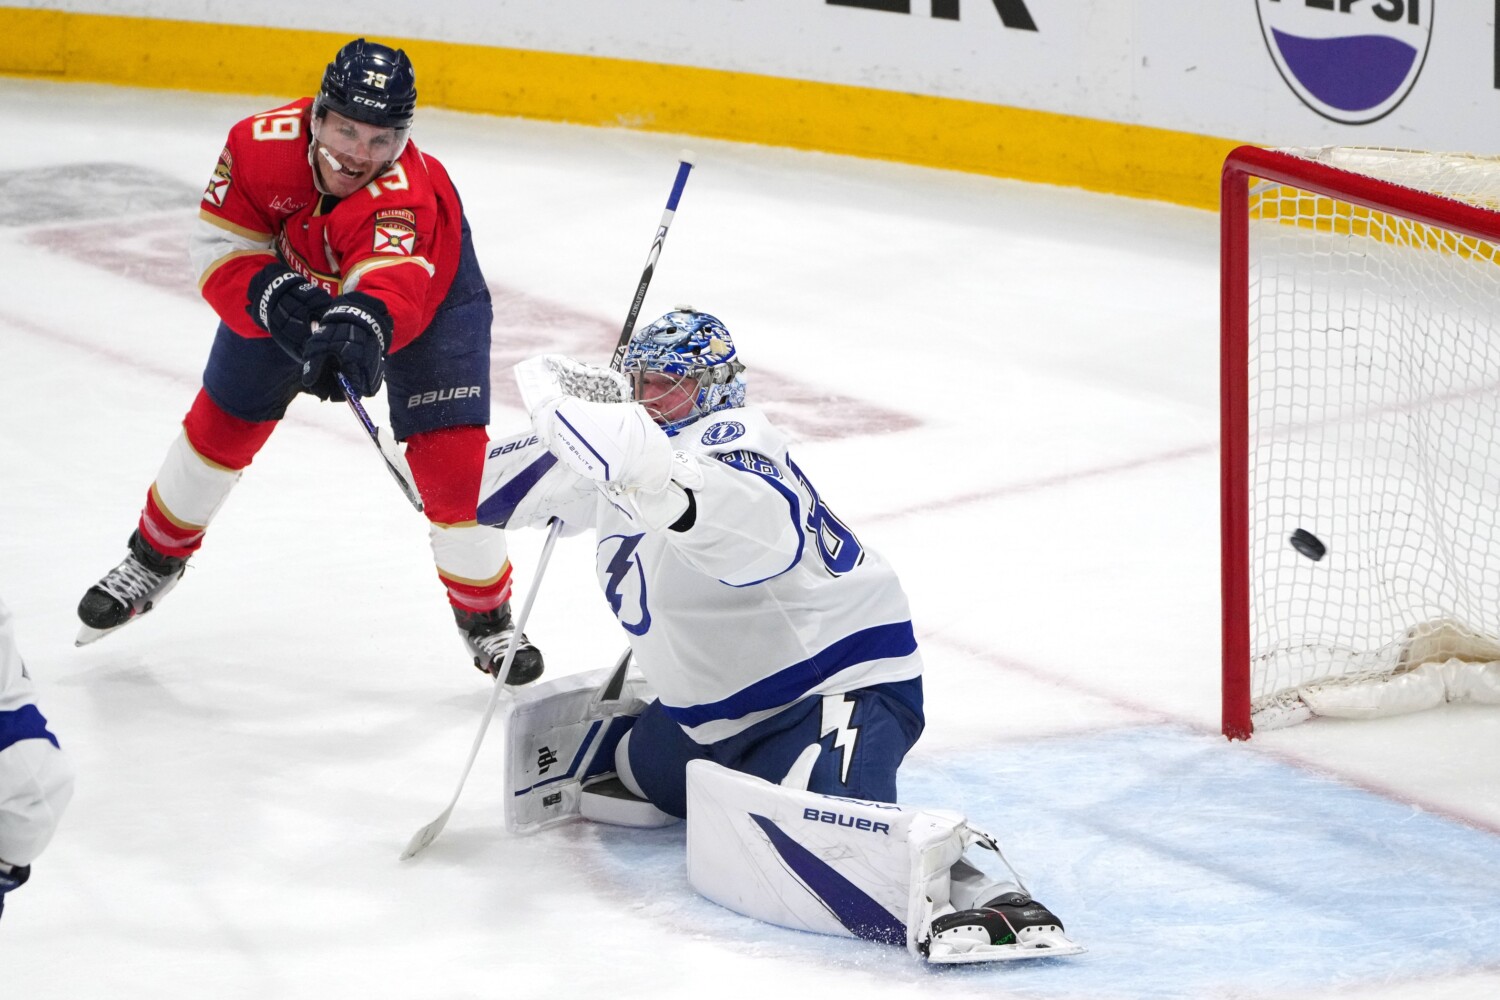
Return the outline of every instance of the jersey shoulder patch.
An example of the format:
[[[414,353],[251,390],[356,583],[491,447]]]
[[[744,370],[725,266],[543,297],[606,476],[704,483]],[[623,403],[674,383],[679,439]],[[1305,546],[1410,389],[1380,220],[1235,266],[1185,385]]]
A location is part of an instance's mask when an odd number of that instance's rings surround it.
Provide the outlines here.
[[[778,457],[785,453],[787,444],[784,435],[774,427],[758,408],[747,406],[720,411],[683,429],[680,433],[687,450],[710,455],[746,452]]]
[[[227,143],[219,156],[212,176],[209,181],[202,199],[216,209],[222,207],[232,181],[233,156]]]
[[[373,252],[401,256],[411,256],[416,252],[417,236],[417,218],[414,212],[401,208],[377,210],[373,220],[374,232]]]

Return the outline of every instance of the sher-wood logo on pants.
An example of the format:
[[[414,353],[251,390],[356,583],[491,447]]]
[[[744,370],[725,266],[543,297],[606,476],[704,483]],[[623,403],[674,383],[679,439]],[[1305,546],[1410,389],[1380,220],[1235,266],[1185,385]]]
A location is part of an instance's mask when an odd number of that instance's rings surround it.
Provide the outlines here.
[[[1356,125],[1374,122],[1392,112],[1413,88],[1422,70],[1428,50],[1435,0],[1256,0],[1264,40],[1278,70],[1291,89],[1312,110],[1333,121]]]

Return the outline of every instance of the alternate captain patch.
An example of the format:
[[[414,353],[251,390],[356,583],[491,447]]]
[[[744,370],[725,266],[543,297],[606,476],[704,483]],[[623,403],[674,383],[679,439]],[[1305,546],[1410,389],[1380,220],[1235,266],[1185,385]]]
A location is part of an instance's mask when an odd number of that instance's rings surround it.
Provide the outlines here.
[[[376,253],[410,256],[415,252],[416,236],[416,221],[415,214],[409,210],[393,209],[380,212],[374,219],[374,244],[373,248]]]
[[[213,174],[204,192],[204,199],[215,207],[222,207],[231,182],[231,167],[232,159],[227,146],[221,154]]]

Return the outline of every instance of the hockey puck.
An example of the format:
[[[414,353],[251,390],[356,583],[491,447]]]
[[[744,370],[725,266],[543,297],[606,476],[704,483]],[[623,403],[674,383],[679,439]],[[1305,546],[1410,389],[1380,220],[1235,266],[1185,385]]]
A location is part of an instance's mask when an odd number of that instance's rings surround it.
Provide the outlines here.
[[[1289,540],[1291,546],[1308,559],[1315,561],[1321,560],[1325,556],[1327,549],[1323,542],[1311,533],[1299,527],[1290,535]]]

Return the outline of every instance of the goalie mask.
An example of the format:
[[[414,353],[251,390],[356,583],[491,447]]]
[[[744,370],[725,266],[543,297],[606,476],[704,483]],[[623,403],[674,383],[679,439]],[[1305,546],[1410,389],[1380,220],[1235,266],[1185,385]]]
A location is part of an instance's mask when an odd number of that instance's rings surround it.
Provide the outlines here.
[[[670,434],[711,412],[745,405],[746,385],[741,374],[744,370],[729,332],[716,317],[681,306],[634,333],[622,360],[621,370],[630,380],[634,398],[645,406],[657,423]]]

